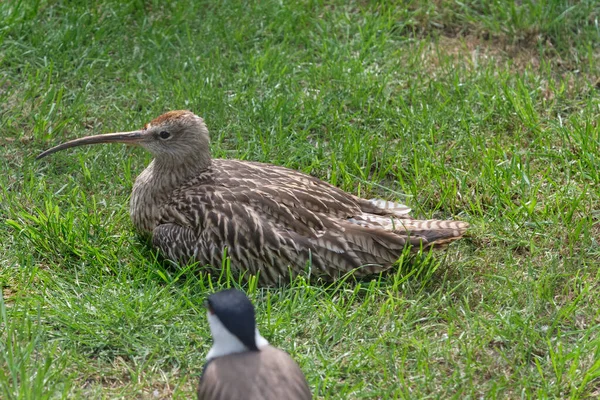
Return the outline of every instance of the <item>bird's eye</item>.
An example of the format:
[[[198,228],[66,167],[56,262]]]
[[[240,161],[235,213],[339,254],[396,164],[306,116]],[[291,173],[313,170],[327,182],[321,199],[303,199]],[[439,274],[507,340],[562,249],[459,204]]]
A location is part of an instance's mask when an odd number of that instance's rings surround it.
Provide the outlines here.
[[[171,135],[168,131],[162,131],[159,133],[159,137],[164,140],[168,139],[172,136]]]

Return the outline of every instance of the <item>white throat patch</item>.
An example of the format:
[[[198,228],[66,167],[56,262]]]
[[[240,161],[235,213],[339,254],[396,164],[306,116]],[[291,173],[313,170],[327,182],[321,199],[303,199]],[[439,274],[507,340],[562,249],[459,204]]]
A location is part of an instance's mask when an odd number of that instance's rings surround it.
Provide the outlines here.
[[[213,339],[213,345],[207,355],[207,361],[212,359],[230,354],[248,351],[248,349],[236,336],[229,332],[216,315],[207,312],[208,321]],[[261,349],[269,344],[267,340],[260,335],[260,334],[257,328],[255,331],[255,340],[257,348]]]

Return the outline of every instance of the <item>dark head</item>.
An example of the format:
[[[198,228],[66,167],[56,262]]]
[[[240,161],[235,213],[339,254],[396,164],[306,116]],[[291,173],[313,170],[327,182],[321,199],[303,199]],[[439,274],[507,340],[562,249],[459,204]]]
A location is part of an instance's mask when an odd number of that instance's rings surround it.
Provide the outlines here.
[[[207,300],[208,314],[208,318],[214,343],[213,347],[209,353],[208,359],[232,353],[243,351],[257,351],[263,346],[269,343],[260,335],[256,327],[255,314],[254,307],[246,295],[242,292],[236,289],[228,289],[216,293],[209,296]]]
[[[143,129],[129,132],[121,132],[90,136],[72,140],[54,147],[38,155],[37,159],[68,148],[90,144],[105,143],[122,143],[141,146],[153,154],[157,160],[180,163],[187,161],[194,163],[210,163],[209,134],[202,118],[187,110],[166,112],[145,125]]]

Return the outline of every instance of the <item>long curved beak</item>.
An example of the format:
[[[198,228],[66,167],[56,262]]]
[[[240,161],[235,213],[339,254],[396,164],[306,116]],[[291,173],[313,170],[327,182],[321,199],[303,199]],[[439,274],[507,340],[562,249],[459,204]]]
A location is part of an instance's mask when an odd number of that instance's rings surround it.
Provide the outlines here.
[[[56,152],[66,149],[79,146],[102,143],[114,143],[137,144],[145,138],[144,131],[138,130],[136,131],[112,133],[89,136],[72,140],[53,147],[43,152],[36,157],[36,161]]]

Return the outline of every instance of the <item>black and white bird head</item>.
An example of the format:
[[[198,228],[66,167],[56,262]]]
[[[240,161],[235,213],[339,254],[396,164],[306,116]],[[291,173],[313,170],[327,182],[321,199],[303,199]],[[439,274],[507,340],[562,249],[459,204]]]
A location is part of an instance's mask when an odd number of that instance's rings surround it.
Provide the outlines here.
[[[256,326],[254,306],[244,293],[236,289],[228,289],[210,295],[207,300],[207,314],[213,341],[213,345],[207,356],[208,360],[235,353],[250,351],[258,351],[268,345],[268,341],[261,336]]]
[[[259,400],[312,400],[311,390],[301,369],[288,353],[270,345],[260,334],[256,328],[255,313],[253,305],[244,293],[235,289],[228,289],[209,296],[207,302],[209,323],[214,342],[209,352],[198,387],[197,396],[199,400],[229,400],[236,399]]]

